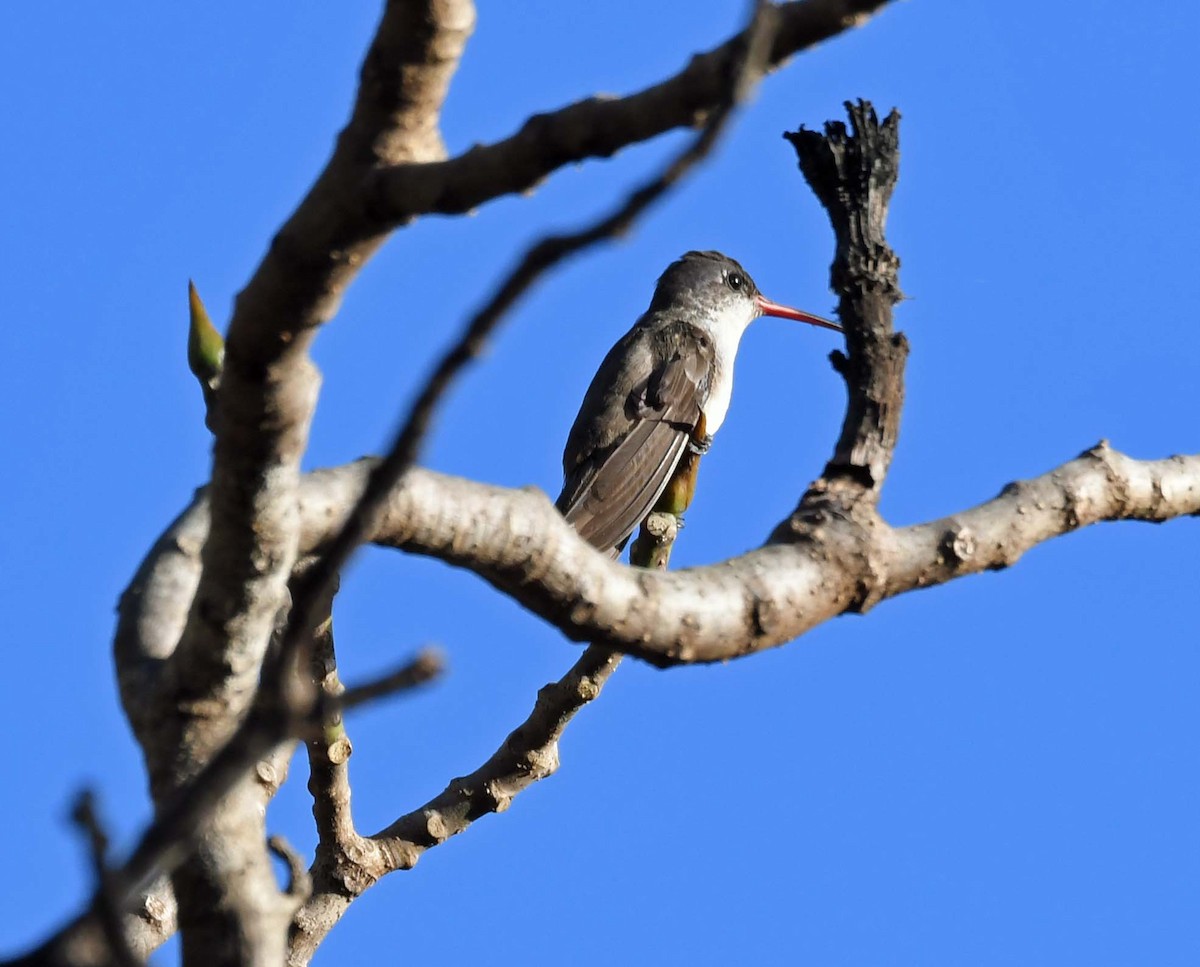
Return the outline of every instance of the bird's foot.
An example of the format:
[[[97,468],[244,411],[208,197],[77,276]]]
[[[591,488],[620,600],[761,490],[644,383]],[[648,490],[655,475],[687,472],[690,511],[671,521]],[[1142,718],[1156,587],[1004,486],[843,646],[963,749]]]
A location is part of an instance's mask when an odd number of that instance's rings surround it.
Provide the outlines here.
[[[689,438],[688,446],[690,451],[697,455],[703,456],[708,452],[712,444],[713,438],[710,434],[704,434],[701,438],[697,439],[695,437]]]

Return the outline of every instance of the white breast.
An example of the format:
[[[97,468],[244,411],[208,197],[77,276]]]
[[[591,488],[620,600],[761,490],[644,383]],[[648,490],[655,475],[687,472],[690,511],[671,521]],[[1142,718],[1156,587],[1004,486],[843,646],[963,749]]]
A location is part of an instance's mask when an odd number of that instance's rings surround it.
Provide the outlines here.
[[[714,337],[715,363],[709,394],[703,408],[706,431],[712,437],[724,421],[730,405],[733,386],[733,374],[734,364],[744,327],[723,326],[714,332],[710,329],[710,334]]]

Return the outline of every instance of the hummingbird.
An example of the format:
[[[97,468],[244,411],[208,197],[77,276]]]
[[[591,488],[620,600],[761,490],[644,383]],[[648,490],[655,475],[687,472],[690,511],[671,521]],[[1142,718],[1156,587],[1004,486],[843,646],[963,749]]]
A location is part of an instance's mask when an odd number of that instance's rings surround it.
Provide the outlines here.
[[[732,396],[734,362],[742,335],[751,322],[763,315],[792,319],[841,332],[833,321],[768,300],[738,262],[716,251],[690,251],[669,266],[659,278],[649,308],[607,354],[591,382],[569,434],[563,456],[564,486],[555,505],[583,538],[602,551],[618,556],[635,528],[653,511],[682,515],[693,499],[699,463],[726,417]]]

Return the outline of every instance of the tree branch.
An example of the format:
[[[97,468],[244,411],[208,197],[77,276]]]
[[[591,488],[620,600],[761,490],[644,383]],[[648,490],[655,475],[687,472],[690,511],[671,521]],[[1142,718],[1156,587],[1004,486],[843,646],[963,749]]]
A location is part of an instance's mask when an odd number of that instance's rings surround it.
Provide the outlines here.
[[[364,63],[355,111],[325,171],[279,235],[238,301],[230,327],[221,384],[216,398],[214,468],[209,500],[211,516],[192,602],[180,635],[154,627],[155,645],[121,634],[117,646],[123,694],[146,753],[155,799],[161,803],[188,785],[226,740],[249,706],[267,641],[285,603],[284,587],[297,556],[295,503],[299,458],[306,442],[318,382],[306,352],[317,327],[331,316],[343,289],[381,241],[384,231],[366,212],[360,189],[361,173],[379,165],[426,161],[443,155],[436,115],[475,15],[467,0],[398,1],[389,4]],[[183,911],[247,910],[272,895],[255,788],[250,783],[225,796],[222,835],[240,837],[252,862],[221,872],[218,852],[207,855],[202,837],[197,861],[177,886]],[[532,273],[598,238],[620,231],[710,148],[725,113],[720,110],[694,145],[661,179],[638,192],[609,219],[574,238],[554,240],[531,260]],[[809,27],[823,17],[843,20],[861,5],[808,2]],[[295,638],[309,624],[307,611],[316,595],[303,594],[288,632]],[[528,281],[520,281],[515,291],[499,293],[488,328]],[[244,881],[240,900],[223,897],[234,873]],[[178,581],[192,585],[187,553],[179,555]],[[394,465],[411,463],[416,444],[409,440]],[[416,407],[410,438],[419,439],[421,406]],[[728,76],[733,50],[722,53],[722,74]],[[355,545],[353,519],[343,549]],[[186,953],[184,959],[200,959],[213,953]],[[135,610],[143,588],[131,589]],[[799,20],[784,25],[794,37]],[[339,553],[326,556],[335,571]],[[777,48],[763,54],[778,61]],[[470,358],[468,341],[459,355]],[[441,391],[433,380],[432,399]]]
[[[182,634],[153,693],[140,697],[159,729],[141,729],[154,798],[160,807],[187,786],[229,739],[251,704],[265,651],[282,608],[297,554],[299,461],[305,448],[319,380],[307,353],[317,328],[334,314],[340,295],[384,238],[364,210],[361,185],[369,169],[382,163],[438,160],[445,155],[437,128],[440,106],[475,17],[470,0],[394,0],[388,3],[364,64],[353,114],[326,168],[279,234],[235,305],[216,402],[214,457],[209,499],[212,519],[201,557],[201,575]],[[196,844],[196,853],[175,873],[185,963],[280,963],[292,910],[278,891],[266,848],[261,795],[252,776],[234,784],[213,808]]]
[[[444,153],[436,128],[441,103],[475,17],[469,0],[393,0],[388,6],[364,62],[355,110],[324,172],[276,238],[262,264],[238,299],[228,333],[222,381],[217,397],[217,427],[210,498],[212,523],[202,556],[203,574],[167,683],[168,704],[178,695],[211,697],[220,705],[215,714],[245,711],[296,554],[295,505],[299,458],[305,446],[318,380],[306,353],[316,328],[333,314],[342,292],[383,238],[368,226],[360,205],[361,180],[371,166],[400,159],[433,160]],[[225,736],[205,742],[194,758],[202,761]]]
[[[376,215],[383,224],[398,225],[424,214],[460,214],[506,194],[529,191],[558,168],[590,158],[607,158],[624,148],[677,128],[693,126],[720,103],[733,66],[745,43],[745,31],[709,51],[693,56],[682,71],[655,85],[622,98],[593,97],[529,119],[516,134],[495,144],[475,147],[454,159],[430,164],[410,164],[377,170],[368,186]],[[864,23],[889,0],[804,0],[776,5],[778,27],[764,63],[768,71],[782,66],[791,56]]]
[[[99,915],[94,909],[85,913],[25,956],[5,962],[5,967],[115,967],[120,967],[111,953]],[[136,911],[122,915],[122,928],[134,955],[143,961],[177,931],[177,910],[170,884],[165,877],[142,897]]]
[[[541,689],[532,714],[472,776],[454,780],[441,796],[372,837],[360,837],[354,829],[349,810],[350,790],[344,756],[335,764],[323,743],[317,745],[313,759],[314,809],[322,835],[314,868],[319,886],[309,906],[301,911],[293,926],[289,967],[306,965],[319,945],[356,897],[387,873],[412,868],[426,849],[441,844],[483,815],[506,809],[515,795],[558,769],[557,743],[570,720],[584,704],[594,700],[623,657],[597,645],[589,646],[564,678]],[[644,525],[631,551],[631,562],[638,567],[666,570],[680,523],[675,515],[655,513]],[[341,697],[347,705],[352,692]]]
[[[374,701],[416,688],[431,681],[441,675],[444,669],[444,660],[440,652],[433,648],[426,648],[392,671],[373,679],[347,689],[334,701],[343,713]]]
[[[307,744],[310,769],[309,790],[313,800],[313,813],[318,835],[316,854],[311,871],[314,894],[356,895],[356,884],[363,882],[365,876],[361,856],[371,853],[355,826],[352,813],[348,763],[352,752],[351,742],[344,726],[342,712],[352,706],[416,687],[440,675],[444,661],[436,650],[426,649],[392,673],[349,690],[343,688],[338,680],[331,622],[326,622],[315,639],[314,665],[318,666],[318,681],[325,697],[327,710],[320,728],[311,735]]]
[[[72,812],[72,818],[83,834],[87,842],[94,875],[97,883],[95,909],[96,915],[107,950],[107,954],[118,967],[139,967],[143,962],[132,950],[124,928],[121,905],[114,896],[107,859],[109,840],[96,812],[94,794],[88,789],[79,794]]]
[[[969,510],[942,519],[897,530],[898,541],[880,592],[884,598],[946,582],[952,579],[1011,566],[1028,550],[1050,539],[1102,521],[1127,520],[1160,523],[1182,516],[1200,516],[1200,455],[1178,455],[1158,461],[1137,461],[1111,448],[1107,441],[1103,441],[1044,476],[1007,484],[996,498]]]
[[[318,838],[315,857],[310,870],[313,881],[313,894],[319,895],[328,891],[330,883],[340,881],[343,869],[353,866],[355,853],[361,837],[354,826],[348,764],[353,748],[338,704],[345,691],[339,679],[331,617],[314,636],[313,663],[314,674],[330,710],[306,744],[310,771],[308,786]]]
[[[1133,460],[1103,443],[1058,468],[1032,480],[1009,484],[997,499],[928,523],[893,529],[883,525],[868,548],[855,549],[856,526],[832,518],[811,548],[782,544],[761,548],[718,566],[655,574],[617,565],[578,537],[540,490],[510,490],[414,467],[393,491],[370,539],[377,544],[429,556],[477,573],[576,640],[602,639],[611,647],[661,663],[718,660],[780,644],[844,610],[864,588],[883,598],[1010,564],[1038,543],[1101,521],[1132,520],[1160,522],[1200,514],[1200,454],[1150,461]],[[317,550],[336,533],[364,487],[372,461],[363,460],[305,475],[300,488],[301,537],[304,554]],[[202,498],[173,525],[174,540],[163,539],[143,566],[149,586],[155,586],[158,559],[169,573],[180,572],[178,546],[202,543],[206,516]],[[150,627],[170,627],[181,604],[160,593],[138,596],[139,610],[123,610],[122,621]]]
[[[1200,454],[1150,461],[1136,461],[1102,444],[1035,480],[1010,484],[997,499],[936,521],[895,529],[879,520],[868,534],[854,520],[830,514],[804,542],[769,545],[718,565],[659,574],[621,567],[580,540],[542,493],[509,490],[414,470],[395,494],[373,540],[471,569],[576,641],[595,641],[658,665],[722,661],[783,644],[836,615],[909,591],[1011,564],[1039,543],[1097,522],[1121,520],[1161,521],[1200,514]]]
[[[848,356],[834,354],[835,367],[846,381],[849,403],[835,454],[810,492],[809,511],[817,494],[836,495],[845,504],[864,497],[875,505],[897,442],[904,397],[904,368],[908,350],[906,339],[892,330],[892,308],[902,297],[898,280],[899,260],[884,237],[888,208],[899,172],[899,115],[894,110],[881,124],[869,102],[846,103],[852,128],[841,122],[827,122],[824,134],[803,129],[783,135],[796,150],[802,173],[829,214],[837,243],[831,271],[831,287],[839,296],[839,315],[847,334]]]
[[[532,713],[485,763],[468,776],[456,779],[437,797],[372,836],[349,839],[336,876],[317,877],[314,894],[295,919],[290,944],[289,967],[306,966],[318,946],[356,897],[389,872],[412,868],[424,852],[466,829],[471,823],[488,814],[505,810],[517,794],[557,770],[559,763],[557,743],[568,723],[582,707],[596,698],[621,658],[594,647],[587,649],[565,677],[541,689]]]

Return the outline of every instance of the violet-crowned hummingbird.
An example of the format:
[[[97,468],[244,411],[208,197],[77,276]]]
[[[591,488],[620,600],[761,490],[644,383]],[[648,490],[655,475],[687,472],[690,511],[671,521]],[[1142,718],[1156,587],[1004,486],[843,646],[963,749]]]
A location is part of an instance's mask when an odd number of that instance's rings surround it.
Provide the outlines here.
[[[734,363],[742,333],[761,314],[792,319],[838,331],[842,328],[832,321],[767,300],[738,262],[716,251],[691,251],[669,266],[659,279],[649,309],[607,354],[589,387],[569,434],[563,457],[564,485],[556,505],[581,536],[598,548],[617,555],[634,530],[652,511],[681,515],[692,501],[699,462],[726,416],[732,393]]]

